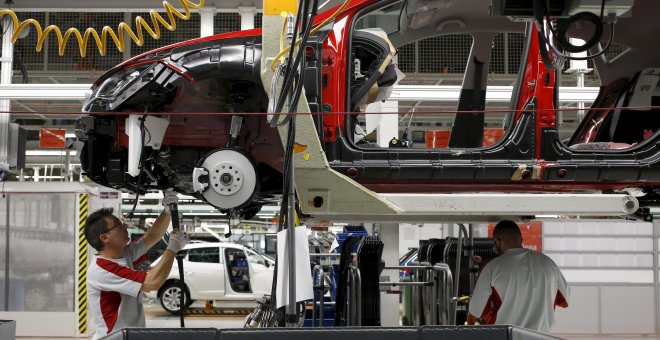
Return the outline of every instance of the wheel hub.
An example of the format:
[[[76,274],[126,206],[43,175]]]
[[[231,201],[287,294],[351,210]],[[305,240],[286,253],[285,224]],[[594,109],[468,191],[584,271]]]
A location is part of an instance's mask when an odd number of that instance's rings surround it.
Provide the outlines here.
[[[210,186],[218,195],[229,196],[234,194],[241,190],[244,180],[243,172],[238,165],[232,162],[224,162],[219,164],[211,171],[210,178]]]

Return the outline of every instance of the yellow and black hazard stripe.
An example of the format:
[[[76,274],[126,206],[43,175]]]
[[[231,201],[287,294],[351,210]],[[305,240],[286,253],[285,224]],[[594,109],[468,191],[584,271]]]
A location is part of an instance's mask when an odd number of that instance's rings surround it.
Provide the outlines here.
[[[85,193],[81,193],[78,198],[79,224],[79,229],[78,234],[79,238],[78,243],[78,283],[77,287],[78,305],[78,330],[79,334],[87,334],[87,289],[86,285],[88,261],[88,248],[87,241],[85,237],[85,224],[87,223],[88,211],[89,195]]]
[[[241,309],[217,309],[195,308],[188,308],[184,310],[184,314],[191,315],[215,315],[238,316],[242,316],[249,315],[253,310]]]

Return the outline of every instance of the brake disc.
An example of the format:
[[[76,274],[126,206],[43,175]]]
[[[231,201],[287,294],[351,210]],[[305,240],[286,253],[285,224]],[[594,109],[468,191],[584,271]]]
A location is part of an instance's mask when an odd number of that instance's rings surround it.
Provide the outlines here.
[[[207,155],[200,168],[195,168],[193,178],[193,186],[197,192],[201,192],[203,197],[207,202],[215,207],[222,209],[231,209],[240,207],[249,202],[256,192],[257,188],[257,175],[255,167],[249,158],[241,152],[231,149],[222,149],[214,151]]]

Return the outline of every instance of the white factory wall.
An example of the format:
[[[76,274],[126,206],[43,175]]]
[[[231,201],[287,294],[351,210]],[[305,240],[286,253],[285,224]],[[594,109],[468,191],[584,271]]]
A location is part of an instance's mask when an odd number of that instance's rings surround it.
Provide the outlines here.
[[[660,271],[658,266],[660,241],[659,225],[646,222],[615,220],[590,221],[573,220],[569,221],[543,221],[543,251],[559,265],[568,281],[571,289],[570,305],[568,309],[557,308],[556,316],[557,320],[552,332],[558,334],[654,334],[660,332],[659,300],[660,288],[658,283]]]

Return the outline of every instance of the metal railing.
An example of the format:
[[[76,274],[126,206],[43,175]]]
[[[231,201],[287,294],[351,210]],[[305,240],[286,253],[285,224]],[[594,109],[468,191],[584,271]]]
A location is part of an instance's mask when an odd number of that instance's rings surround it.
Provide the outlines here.
[[[428,325],[454,325],[456,318],[456,307],[457,299],[453,293],[454,287],[454,282],[450,267],[445,263],[439,263],[432,265],[429,263],[420,263],[419,265],[386,267],[383,269],[406,269],[411,270],[413,277],[413,282],[381,282],[380,286],[410,286],[413,303],[419,302],[420,308],[413,308],[413,318],[415,326]]]
[[[315,265],[313,271],[313,276],[314,282],[318,282],[318,284],[314,284],[314,291],[312,305],[312,327],[315,327],[316,315],[316,310],[318,305],[319,311],[319,326],[322,327],[324,326],[324,313],[325,303],[324,299],[325,287],[325,273],[322,265]]]

